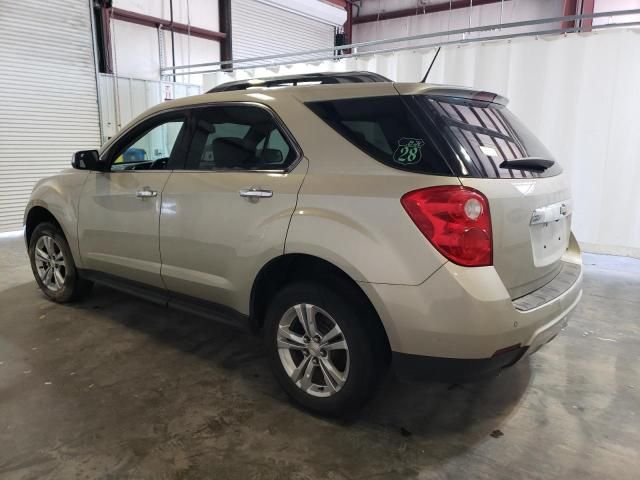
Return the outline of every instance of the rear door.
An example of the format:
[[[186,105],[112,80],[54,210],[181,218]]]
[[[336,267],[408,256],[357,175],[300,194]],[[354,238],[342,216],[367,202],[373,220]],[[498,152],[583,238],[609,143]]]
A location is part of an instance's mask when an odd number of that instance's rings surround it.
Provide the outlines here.
[[[271,110],[261,105],[236,103],[193,109],[192,114],[192,136],[185,170],[173,172],[164,189],[160,225],[160,249],[162,257],[162,277],[168,289],[172,292],[228,306],[247,314],[251,287],[260,268],[273,258],[282,254],[289,222],[296,205],[297,195],[307,169],[307,162],[296,143]]]
[[[503,105],[491,101],[477,93],[475,99],[450,96],[420,96],[413,100],[434,119],[446,136],[466,174],[459,177],[463,185],[477,189],[485,195],[489,201],[493,234],[493,259],[495,268],[513,298],[530,293],[551,280],[559,271],[562,265],[561,259],[568,246],[571,232],[571,195],[568,183],[557,162],[547,168],[530,168],[553,158],[538,139]],[[508,166],[514,159],[530,166],[519,169]]]

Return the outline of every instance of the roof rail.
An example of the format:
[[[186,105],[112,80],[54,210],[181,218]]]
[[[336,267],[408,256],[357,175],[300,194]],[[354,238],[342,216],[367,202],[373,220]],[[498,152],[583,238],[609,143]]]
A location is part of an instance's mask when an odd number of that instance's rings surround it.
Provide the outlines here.
[[[294,75],[242,80],[225,83],[211,89],[207,93],[221,92],[225,91],[242,90],[259,87],[292,86],[310,84],[329,84],[352,83],[391,82],[391,80],[381,75],[375,73],[363,71],[353,71],[349,72],[332,72]]]

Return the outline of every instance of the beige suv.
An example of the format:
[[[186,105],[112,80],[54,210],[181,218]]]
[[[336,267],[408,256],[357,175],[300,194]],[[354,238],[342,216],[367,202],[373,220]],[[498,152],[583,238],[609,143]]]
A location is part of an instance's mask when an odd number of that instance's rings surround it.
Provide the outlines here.
[[[267,352],[277,380],[292,398],[314,412],[336,414],[352,411],[370,397],[388,364],[404,377],[467,377],[511,366],[555,337],[580,299],[582,274],[580,250],[570,230],[572,207],[567,178],[545,148],[506,107],[504,98],[490,93],[436,85],[395,83],[365,71],[238,82],[224,85],[202,95],[164,103],[139,116],[98,151],[85,151],[74,154],[73,169],[40,181],[35,188],[25,214],[26,238],[35,279],[45,294],[58,303],[78,298],[96,281],[171,307],[264,333]]]

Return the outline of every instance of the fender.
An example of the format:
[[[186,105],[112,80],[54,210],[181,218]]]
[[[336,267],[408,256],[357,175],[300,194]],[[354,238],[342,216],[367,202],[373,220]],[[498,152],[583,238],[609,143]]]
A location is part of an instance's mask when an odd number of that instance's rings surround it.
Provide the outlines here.
[[[67,240],[75,263],[78,268],[82,268],[82,264],[79,249],[77,230],[78,222],[78,204],[83,185],[88,176],[88,172],[73,170],[66,170],[57,175],[45,178],[37,183],[32,191],[30,199],[25,209],[24,222],[25,227],[29,227],[29,216],[33,209],[38,207],[47,211],[59,224]],[[28,228],[25,228],[25,240],[27,233]]]

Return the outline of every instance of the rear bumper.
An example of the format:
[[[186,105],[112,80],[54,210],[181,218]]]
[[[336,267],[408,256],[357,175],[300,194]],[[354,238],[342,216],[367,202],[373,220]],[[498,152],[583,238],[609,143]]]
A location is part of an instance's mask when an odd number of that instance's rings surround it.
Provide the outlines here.
[[[514,345],[505,349],[496,351],[491,357],[475,359],[436,357],[393,352],[392,361],[393,369],[397,376],[405,379],[459,381],[471,380],[494,374],[505,368],[509,367],[539,350],[543,346],[553,340],[567,325],[570,313],[581,298],[581,291],[573,305],[562,315],[536,330],[529,344],[525,346]]]
[[[497,372],[518,362],[526,353],[527,347],[520,347],[503,354],[484,359],[466,359],[431,357],[393,352],[392,364],[395,375],[403,379],[439,381],[463,381],[481,378]]]
[[[508,366],[529,355],[556,336],[567,323],[569,315],[582,296],[582,270],[580,254],[576,244],[574,249],[567,252],[564,259],[580,268],[577,278],[562,294],[540,305],[525,311],[518,309],[493,267],[467,268],[447,263],[421,285],[411,286],[368,284],[362,286],[379,313],[387,332],[394,357],[394,368],[399,371],[423,371],[443,370],[483,373]],[[425,366],[408,366],[412,364],[421,363]]]

